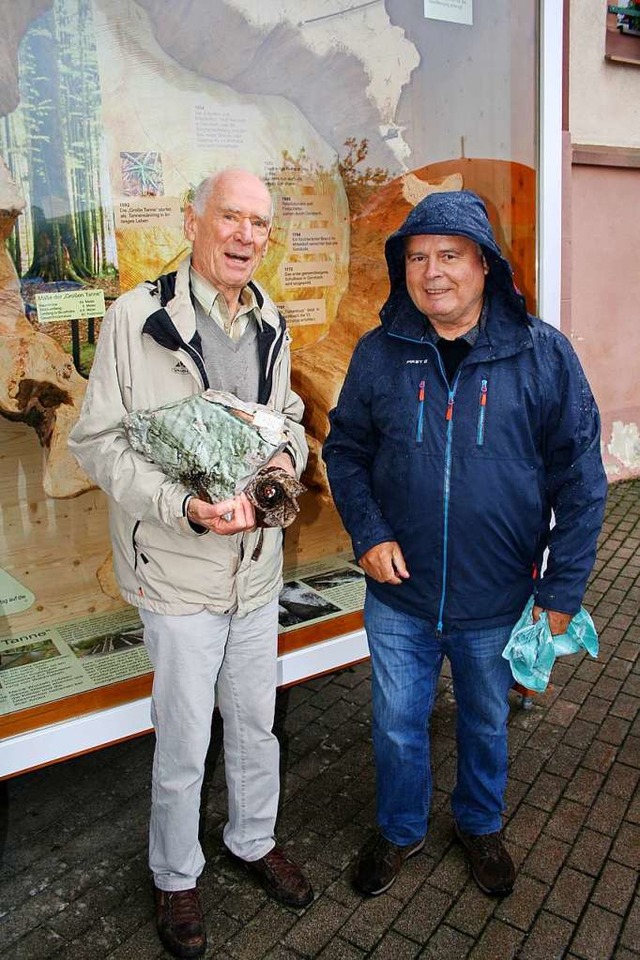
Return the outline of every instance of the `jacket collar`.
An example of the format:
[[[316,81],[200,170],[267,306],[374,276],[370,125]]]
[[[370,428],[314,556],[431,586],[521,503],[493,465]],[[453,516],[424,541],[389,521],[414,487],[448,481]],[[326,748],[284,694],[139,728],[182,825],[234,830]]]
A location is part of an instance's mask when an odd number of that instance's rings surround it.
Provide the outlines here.
[[[165,302],[164,307],[181,337],[187,343],[191,341],[196,331],[196,322],[195,311],[192,300],[190,284],[190,274],[191,258],[188,254],[179,264],[177,270],[173,297]],[[261,315],[261,321],[276,330],[280,328],[280,320],[277,309],[265,292],[253,279],[248,285],[254,296]]]
[[[470,360],[474,362],[492,361],[515,355],[533,346],[530,320],[526,324],[507,315],[502,299],[489,296],[487,321],[469,355]],[[424,316],[413,303],[405,290],[401,289],[391,296],[380,312],[382,324],[389,336],[416,342],[429,342]]]
[[[159,306],[146,319],[142,332],[150,336],[160,345],[173,351],[185,349],[198,370],[204,386],[208,386],[207,372],[202,358],[200,339],[196,327],[195,311],[191,297],[190,282],[190,257],[188,256],[179,264],[177,272],[160,277],[156,283],[146,285]],[[260,365],[259,393],[258,402],[266,404],[271,394],[275,361],[288,337],[285,320],[280,315],[275,305],[258,285],[250,280],[250,285],[261,313],[262,322],[258,330],[258,350]]]

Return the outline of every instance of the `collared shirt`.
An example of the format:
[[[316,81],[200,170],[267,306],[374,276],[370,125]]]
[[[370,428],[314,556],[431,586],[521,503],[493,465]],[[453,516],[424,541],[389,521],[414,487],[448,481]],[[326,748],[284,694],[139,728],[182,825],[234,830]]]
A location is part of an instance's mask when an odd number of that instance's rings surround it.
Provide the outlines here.
[[[211,317],[228,336],[235,341],[239,340],[253,318],[260,329],[262,322],[255,294],[249,286],[245,286],[241,291],[238,309],[235,316],[231,316],[227,303],[222,293],[192,267],[190,267],[190,284],[193,295],[197,300],[207,316]]]

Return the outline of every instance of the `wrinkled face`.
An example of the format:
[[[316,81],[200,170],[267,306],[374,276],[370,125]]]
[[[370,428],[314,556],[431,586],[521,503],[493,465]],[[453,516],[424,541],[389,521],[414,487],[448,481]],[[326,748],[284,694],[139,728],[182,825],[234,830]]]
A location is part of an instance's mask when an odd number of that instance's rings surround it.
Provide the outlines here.
[[[464,236],[419,235],[406,238],[405,255],[406,285],[412,301],[421,312],[427,316],[438,334],[448,339],[460,336],[475,325],[480,315],[488,266],[477,244]]]
[[[226,296],[237,296],[249,280],[266,252],[271,224],[271,200],[267,188],[259,178],[242,171],[230,171],[217,178],[202,215],[198,215],[192,206],[187,207],[185,214],[185,235],[192,243],[192,267]]]

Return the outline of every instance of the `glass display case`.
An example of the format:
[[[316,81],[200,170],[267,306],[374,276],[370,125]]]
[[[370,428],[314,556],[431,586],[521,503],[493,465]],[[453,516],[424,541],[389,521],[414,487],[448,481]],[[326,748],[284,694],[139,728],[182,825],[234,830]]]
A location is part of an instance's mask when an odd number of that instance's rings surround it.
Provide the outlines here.
[[[119,596],[111,564],[106,502],[71,458],[66,441],[81,405],[104,312],[119,294],[174,267],[188,249],[182,230],[183,207],[200,179],[219,168],[242,166],[265,178],[274,199],[275,221],[267,254],[256,276],[284,313],[292,336],[293,384],[306,403],[305,421],[311,452],[299,518],[285,536],[285,586],[281,597],[280,680],[284,685],[361,659],[368,654],[360,620],[365,584],[331,500],[320,452],[327,426],[356,339],[376,324],[388,287],[383,242],[420,199],[432,191],[470,189],[484,197],[499,242],[532,311],[539,310],[539,290],[548,289],[545,318],[554,323],[559,264],[539,247],[541,230],[550,250],[559,249],[558,168],[554,179],[548,163],[558,161],[562,23],[546,1],[432,4],[427,0],[306,0],[57,0],[25,0],[0,44],[16,75],[0,96],[0,478],[2,508],[0,578],[0,777],[147,730],[151,675],[137,615]]]

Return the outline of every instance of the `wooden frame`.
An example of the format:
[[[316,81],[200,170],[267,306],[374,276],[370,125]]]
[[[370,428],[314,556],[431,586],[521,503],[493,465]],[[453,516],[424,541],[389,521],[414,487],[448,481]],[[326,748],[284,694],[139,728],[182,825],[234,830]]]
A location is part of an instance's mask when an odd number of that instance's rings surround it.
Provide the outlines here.
[[[150,711],[151,673],[122,682],[0,717],[0,780],[39,767],[149,732],[151,728]],[[368,649],[362,623],[362,615],[358,612],[333,619],[331,628],[324,622],[280,635],[278,662],[278,686],[285,687],[305,679],[352,665],[368,657]]]

